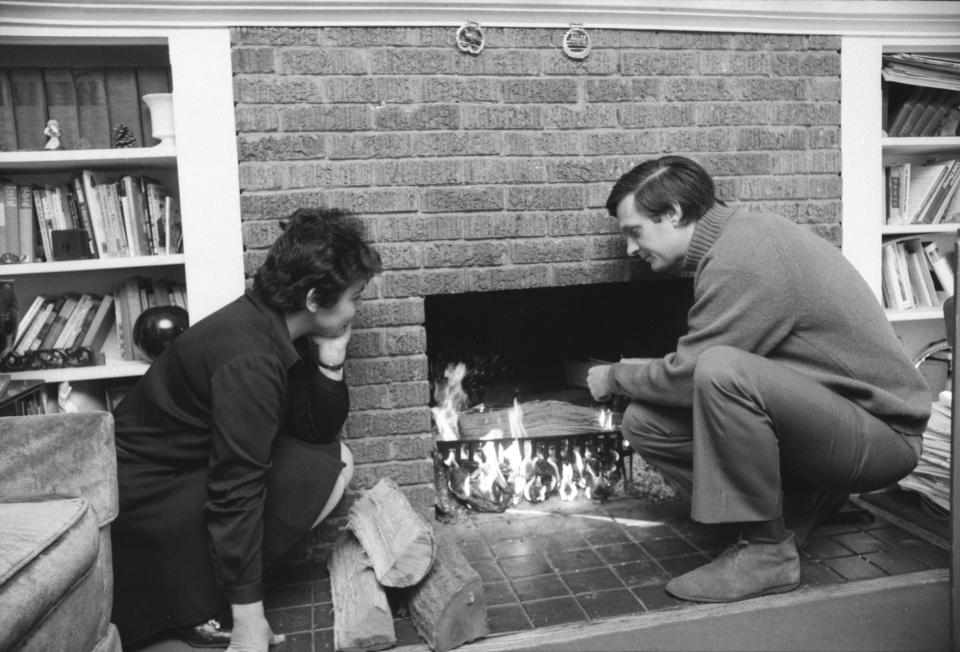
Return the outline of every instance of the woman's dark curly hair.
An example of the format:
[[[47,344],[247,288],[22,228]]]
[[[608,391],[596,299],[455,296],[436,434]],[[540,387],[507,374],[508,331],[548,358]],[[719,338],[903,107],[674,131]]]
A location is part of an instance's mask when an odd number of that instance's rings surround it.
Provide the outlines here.
[[[268,304],[285,312],[292,312],[304,308],[308,292],[315,289],[315,296],[322,307],[329,307],[335,304],[350,285],[360,280],[367,281],[382,270],[379,253],[364,241],[362,224],[347,212],[339,209],[298,209],[282,224],[283,232],[272,245],[265,260],[256,273],[253,283]]]

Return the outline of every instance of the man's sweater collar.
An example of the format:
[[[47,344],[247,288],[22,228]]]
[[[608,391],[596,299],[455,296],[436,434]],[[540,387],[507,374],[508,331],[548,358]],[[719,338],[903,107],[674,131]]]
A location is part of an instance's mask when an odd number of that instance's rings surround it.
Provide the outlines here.
[[[736,212],[735,208],[716,204],[698,220],[682,263],[681,270],[683,274],[691,274],[695,272],[704,256],[720,235],[731,215]]]

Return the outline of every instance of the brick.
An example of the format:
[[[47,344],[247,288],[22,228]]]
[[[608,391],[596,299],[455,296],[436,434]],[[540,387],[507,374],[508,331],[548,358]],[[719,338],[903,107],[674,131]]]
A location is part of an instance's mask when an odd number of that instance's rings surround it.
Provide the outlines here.
[[[231,42],[235,45],[268,45],[273,46],[308,45],[317,43],[317,30],[313,28],[279,27],[235,27],[230,29]]]
[[[624,259],[613,261],[592,261],[586,264],[557,264],[551,266],[551,286],[567,286],[626,281],[630,279],[630,270],[629,261]]]
[[[427,212],[472,211],[495,210],[503,208],[503,191],[497,187],[459,187],[455,188],[427,188],[422,191],[422,211]]]
[[[700,53],[699,72],[705,75],[765,75],[769,73],[769,58],[765,53],[753,52],[735,52],[709,51]]]
[[[238,137],[238,152],[240,161],[263,161],[316,159],[323,157],[325,140],[322,136],[314,134],[270,134],[262,135],[240,133]]]
[[[450,132],[439,133],[415,133],[412,137],[411,143],[413,155],[426,157],[443,156],[471,156],[496,155],[501,152],[502,135],[494,132],[478,133]]]
[[[461,165],[463,176],[462,181],[467,184],[488,184],[495,183],[502,184],[547,182],[547,175],[542,159],[537,158],[520,160],[512,159],[475,158],[463,161]]]
[[[496,239],[517,237],[521,235],[521,225],[526,216],[514,213],[505,214],[500,213],[496,214],[478,214],[465,216],[463,238],[468,239]],[[544,220],[543,224],[544,228],[546,224]]]
[[[662,31],[656,33],[656,46],[666,50],[688,50],[692,51],[726,49],[732,48],[735,41],[735,35],[723,32],[715,32],[711,33],[697,32]]]
[[[740,178],[737,183],[738,190],[736,196],[743,201],[756,200],[805,198],[835,198],[840,196],[841,188],[840,178],[836,176],[777,176],[758,178]]]
[[[841,85],[840,79],[836,78],[809,78],[805,80],[808,90],[806,94],[806,99],[813,101],[840,101]]]
[[[785,152],[781,155],[774,157],[770,157],[771,161],[769,168],[769,173],[776,174],[829,173],[841,174],[841,152],[837,150],[820,151],[815,149],[795,152]]]
[[[738,81],[740,92],[740,99],[746,101],[762,101],[766,100],[775,101],[802,100],[808,99],[808,80],[787,78],[783,79],[771,78],[749,78]]]
[[[617,159],[600,158],[585,158],[548,160],[546,172],[546,180],[552,183],[560,182],[575,183],[589,182],[609,179],[613,177],[619,177],[618,171],[620,163]]]
[[[522,289],[538,287],[545,287],[549,285],[549,267],[542,265],[526,265],[512,267],[479,269],[469,277],[470,291],[491,291],[513,289]]]
[[[383,333],[383,329],[358,329],[353,332],[348,347],[348,357],[352,358],[365,357],[379,357],[386,354]]]
[[[370,51],[370,72],[375,75],[422,75],[453,74],[455,70],[454,58],[458,53],[451,49],[436,49],[420,48],[412,49],[399,48],[395,49],[378,49]]]
[[[418,268],[422,265],[422,252],[420,243],[379,243],[376,248],[381,257],[384,270]]]
[[[696,52],[664,51],[627,51],[620,54],[622,74],[626,76],[675,76],[696,74],[698,70],[698,56]]]
[[[731,35],[730,47],[749,50],[766,50],[770,51],[783,50],[802,50],[807,48],[805,37],[800,35],[777,34],[739,33]]]
[[[686,126],[699,124],[695,116],[699,105],[692,103],[639,103],[635,104],[623,105],[619,109],[618,114],[620,125],[627,128],[654,128],[674,126]],[[717,105],[710,103],[711,107]]]
[[[685,151],[689,152],[730,150],[736,141],[736,130],[729,128],[707,128],[698,130],[684,129],[672,129],[664,132],[661,141],[664,151]]]
[[[609,29],[595,30],[591,29],[590,34],[594,49],[628,49],[651,48],[658,47],[657,32],[629,29]]]
[[[618,115],[616,105],[589,104],[580,106],[549,106],[545,108],[544,117],[544,127],[548,129],[587,129],[614,128],[618,126]]]
[[[375,438],[355,439],[350,441],[348,446],[353,456],[355,464],[368,464],[382,461],[392,459],[392,439],[383,437],[385,438]],[[350,391],[351,397],[351,406],[354,402],[354,397],[356,393],[352,387]],[[376,386],[376,389],[381,390],[385,396],[387,391],[385,386]]]
[[[776,163],[782,156],[772,156],[767,152],[736,152],[732,153],[715,153],[698,156],[698,161],[714,176],[764,175],[773,174],[776,167]]]
[[[349,393],[351,410],[387,409],[392,407],[388,385],[363,385],[359,386],[349,385],[348,389]],[[355,461],[373,461],[387,459],[387,444],[379,440],[353,441],[349,446],[355,457]],[[358,451],[371,446],[383,447],[382,451],[377,454],[381,456],[370,459],[357,459]]]
[[[245,221],[241,224],[243,241],[246,247],[258,248],[269,247],[282,232],[279,220],[256,220],[254,221]]]
[[[474,103],[491,102],[498,102],[502,99],[501,90],[502,84],[498,79],[484,78],[438,78],[432,77],[419,80],[421,86],[420,93],[423,102],[470,102]]]
[[[354,323],[355,328],[365,328],[414,324],[422,324],[424,320],[423,304],[422,299],[402,299],[398,300],[391,300],[369,301],[365,302]]]
[[[509,79],[502,82],[502,93],[503,101],[507,103],[576,103],[580,101],[579,90],[579,85],[575,80],[570,79],[519,78],[521,79]]]
[[[840,37],[833,35],[818,35],[814,34],[804,36],[805,48],[811,50],[831,50],[836,52],[840,51],[842,41]]]
[[[347,159],[388,158],[410,156],[415,155],[410,134],[386,134],[352,133],[350,134],[333,134],[328,137],[328,156],[332,159]]]
[[[243,258],[244,260],[244,273],[245,277],[251,277],[265,260],[266,256],[266,250],[249,250],[244,252]]]
[[[510,257],[513,262],[519,264],[564,262],[583,261],[586,256],[586,240],[571,237],[559,240],[555,239],[542,240],[538,239],[523,240],[512,243]]]
[[[421,186],[455,184],[461,182],[461,169],[457,163],[446,160],[391,160],[376,163],[373,172],[372,184],[383,186],[408,185]]]
[[[685,77],[664,80],[662,92],[664,100],[683,101],[731,101],[737,99],[739,88],[738,81],[729,78],[705,77]]]
[[[350,386],[377,385],[385,383],[398,382],[426,381],[428,377],[426,355],[418,356],[359,359],[352,362],[349,380]]]
[[[839,53],[804,53],[776,53],[771,60],[771,72],[777,76],[838,76],[840,72],[840,60]]]
[[[536,28],[515,28],[489,27],[484,29],[487,45],[490,50],[501,48],[521,48],[525,49],[536,48],[554,48],[559,47],[563,32],[556,29]]]
[[[619,55],[616,51],[593,49],[586,59],[576,60],[567,57],[559,47],[556,49],[541,53],[541,67],[545,75],[583,76],[592,75],[610,75],[618,73]]]
[[[540,156],[573,155],[582,153],[580,138],[570,133],[544,132],[524,133],[512,132],[504,135],[503,154],[509,156]]]
[[[606,259],[621,258],[626,255],[626,242],[622,235],[618,234],[591,237],[590,248],[590,259]]]
[[[758,202],[753,204],[757,209],[777,214],[798,223],[827,223],[840,224],[842,220],[842,203],[838,200],[812,200],[805,199],[797,200]]]
[[[411,407],[427,405],[430,400],[430,388],[429,383],[425,380],[411,382],[400,382],[392,383],[387,386],[389,392],[391,407]]]
[[[455,130],[460,128],[460,108],[455,105],[431,104],[427,105],[389,105],[373,108],[373,119],[375,128],[381,130]]]
[[[391,46],[411,46],[420,44],[420,30],[416,28],[384,27],[366,27],[327,27],[318,30],[318,42],[321,46],[334,47],[353,47],[364,48],[374,46],[378,47]]]
[[[776,106],[774,110],[773,119],[774,124],[797,125],[840,125],[840,102],[822,103],[811,103],[793,103]]]
[[[369,129],[372,124],[372,111],[370,107],[359,105],[296,105],[288,107],[272,107],[278,114],[282,131],[347,131]]]
[[[411,212],[417,208],[417,197],[407,189],[383,188],[368,188],[360,190],[333,190],[322,193],[323,205],[346,208],[356,213],[372,213]]]
[[[540,129],[544,124],[543,107],[534,105],[530,106],[504,105],[489,106],[485,105],[469,105],[462,108],[462,126],[466,129],[497,129],[501,130],[516,129]]]
[[[457,241],[453,242],[433,242],[424,244],[424,267],[469,267],[502,265],[509,262],[508,249],[507,243],[502,241]]]
[[[755,103],[738,102],[734,103],[716,103],[700,104],[695,107],[692,124],[700,126],[735,125],[761,125],[770,123],[772,115],[777,109],[771,109],[769,103]]]
[[[645,102],[659,100],[661,96],[662,79],[654,78],[630,79],[614,78],[612,79],[589,79],[585,80],[586,101],[591,102]]]
[[[235,95],[238,101],[244,103],[267,104],[274,104],[316,101],[323,93],[323,84],[321,80],[315,77],[281,77],[269,75],[260,75],[254,76],[248,75],[235,78]]]
[[[313,75],[317,74],[330,75],[365,74],[369,72],[370,64],[365,52],[361,50],[315,48],[293,48],[278,50],[279,70],[286,75],[305,74]]]
[[[364,437],[371,437],[409,433],[422,432],[431,428],[430,413],[429,408],[425,407],[413,408],[351,412],[348,417],[345,429],[349,438]]]
[[[409,355],[417,353],[425,353],[426,349],[426,334],[425,329],[421,326],[407,326],[397,328],[387,329],[384,334],[385,342],[385,354],[390,355]]]
[[[439,294],[456,294],[465,292],[467,288],[467,271],[460,269],[454,270],[427,270],[386,274],[381,277],[382,283],[382,294],[384,298],[394,298],[416,296],[425,296]]]
[[[480,57],[458,52],[454,60],[455,67],[454,74],[461,75],[529,76],[535,76],[540,74],[540,55],[535,51],[515,49],[509,50],[485,50]]]
[[[457,215],[398,215],[381,218],[378,224],[378,241],[420,241],[438,239],[458,239],[462,234],[461,217]]]
[[[279,117],[277,111],[272,107],[249,105],[238,105],[235,109],[235,116],[237,129],[241,132],[273,132],[279,130]]]
[[[322,79],[323,96],[327,102],[336,103],[401,103],[416,102],[420,100],[420,83],[418,79],[407,77],[335,77]],[[314,96],[314,101],[320,96]]]
[[[271,47],[259,47],[257,48],[247,47],[241,48],[234,48],[231,53],[231,61],[232,69],[235,75],[258,73],[271,73],[276,71],[275,54],[275,49]]]
[[[638,156],[661,151],[661,137],[659,132],[651,130],[637,131],[603,132],[586,134],[584,154],[591,155],[628,154]]]
[[[433,482],[433,469],[432,462],[425,460],[395,462],[364,465],[356,465],[353,484],[364,489],[372,488],[382,478],[387,477],[392,478],[398,485],[402,485]],[[415,505],[411,500],[411,506]]]
[[[568,185],[553,185],[551,186],[515,186],[507,189],[507,208],[513,210],[537,210],[556,209],[563,210],[580,208],[584,207],[583,193],[580,187]]]
[[[548,234],[552,237],[561,237],[575,235],[602,234],[617,232],[618,228],[617,221],[603,211],[579,211],[577,212],[549,213],[546,217],[548,225]]]

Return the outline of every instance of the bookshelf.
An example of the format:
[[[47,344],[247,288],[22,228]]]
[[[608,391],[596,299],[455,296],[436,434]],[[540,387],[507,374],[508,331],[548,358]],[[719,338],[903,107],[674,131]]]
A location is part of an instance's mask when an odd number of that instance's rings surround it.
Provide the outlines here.
[[[887,224],[886,166],[907,162],[918,165],[930,160],[954,157],[960,159],[960,137],[951,135],[887,137],[885,130],[896,107],[891,108],[888,95],[891,85],[882,80],[883,55],[893,53],[960,53],[960,38],[851,36],[843,38],[841,54],[842,93],[841,98],[841,140],[843,188],[843,252],[861,273],[879,300],[883,301],[883,244],[900,238],[915,237],[924,242],[936,242],[942,254],[952,256],[960,223],[918,224]],[[915,358],[930,344],[945,337],[942,308],[925,306],[898,310],[887,309],[886,314],[909,354]]]
[[[176,144],[120,148],[0,151],[0,178],[17,183],[60,183],[86,169],[109,175],[135,174],[157,179],[179,199],[184,247],[180,253],[0,265],[0,277],[14,279],[21,317],[38,294],[110,293],[131,276],[180,282],[187,287],[190,318],[193,323],[241,294],[244,289],[243,258],[229,32],[224,28],[122,28],[118,29],[9,27],[0,25],[0,53],[15,53],[19,65],[79,67],[90,66],[125,66],[144,61],[168,66],[175,113]],[[121,359],[115,328],[102,347],[104,365],[9,372],[13,380],[40,380],[50,383],[134,378],[144,373],[150,363]],[[16,58],[4,56],[4,66]]]

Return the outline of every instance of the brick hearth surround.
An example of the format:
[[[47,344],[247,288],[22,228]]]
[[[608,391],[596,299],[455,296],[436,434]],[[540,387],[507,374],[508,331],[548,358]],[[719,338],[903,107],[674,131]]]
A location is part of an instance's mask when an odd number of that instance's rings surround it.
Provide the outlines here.
[[[593,49],[584,61],[568,59],[560,48],[565,29],[486,28],[486,48],[476,57],[457,50],[454,28],[236,28],[232,32],[245,262],[248,276],[261,261],[284,216],[300,206],[338,206],[361,215],[383,258],[386,271],[368,287],[346,365],[353,407],[344,432],[357,463],[352,493],[371,486],[384,474],[395,478],[416,507],[428,514],[433,504],[431,448],[433,443],[423,301],[428,295],[621,281],[630,277],[623,241],[602,207],[613,181],[643,159],[675,152],[696,158],[718,178],[719,194],[785,215],[840,245],[839,38],[818,36],[601,30],[588,28]],[[335,513],[344,515],[349,499]]]

